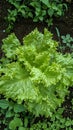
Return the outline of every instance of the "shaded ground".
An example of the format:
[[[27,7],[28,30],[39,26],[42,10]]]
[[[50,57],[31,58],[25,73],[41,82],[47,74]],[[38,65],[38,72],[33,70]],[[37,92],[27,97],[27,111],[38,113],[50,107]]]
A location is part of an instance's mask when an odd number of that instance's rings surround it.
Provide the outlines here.
[[[72,5],[71,3],[68,11],[65,15],[65,16],[59,19],[54,19],[54,23],[52,27],[50,28],[49,29],[45,23],[34,23],[30,20],[27,20],[21,19],[15,23],[14,28],[12,32],[15,32],[16,36],[22,41],[23,36],[24,36],[30,32],[36,27],[40,30],[39,31],[43,32],[44,27],[47,27],[54,35],[54,37],[57,41],[58,39],[56,31],[55,27],[56,29],[56,26],[59,30],[61,35],[63,35],[70,34],[73,38],[73,2]],[[8,34],[5,33],[6,26],[7,24],[4,19],[5,16],[7,16],[7,9],[11,7],[10,6],[5,0],[1,0],[0,3],[0,48],[2,44],[2,39],[6,37]],[[73,97],[73,88],[70,88],[70,94],[68,98],[66,98],[66,100],[63,106],[65,106],[66,110],[64,113],[64,116],[67,117],[67,116],[72,118],[73,120],[73,110],[71,108],[71,100]],[[0,54],[1,56],[1,52],[0,50]]]

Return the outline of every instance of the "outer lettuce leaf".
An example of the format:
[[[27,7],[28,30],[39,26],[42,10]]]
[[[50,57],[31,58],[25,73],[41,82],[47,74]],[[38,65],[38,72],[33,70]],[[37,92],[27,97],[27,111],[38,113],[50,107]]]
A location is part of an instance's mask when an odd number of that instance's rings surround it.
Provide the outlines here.
[[[40,33],[36,28],[35,30],[30,33],[30,34],[23,38],[23,45],[20,45],[18,40],[17,39],[14,34],[12,34],[2,41],[4,41],[3,47],[2,47],[5,53],[6,59],[5,57],[3,61],[1,61],[0,78],[0,94],[3,94],[6,98],[10,98],[19,103],[22,103],[24,100],[24,105],[26,105],[27,109],[32,112],[37,116],[41,115],[50,116],[51,116],[54,111],[57,107],[61,105],[61,104],[64,100],[64,98],[68,92],[68,88],[73,85],[73,59],[71,55],[69,54],[64,55],[58,52],[57,53],[57,48],[58,44],[56,41],[52,40],[52,34],[45,29],[44,32],[44,34]],[[7,47],[10,49],[10,52],[8,52]],[[4,62],[5,60],[9,59],[8,62]],[[10,43],[11,40],[11,45]]]
[[[4,39],[3,38],[3,42],[2,49],[5,54],[6,57],[9,58],[14,58],[16,54],[15,51],[16,49],[20,44],[19,40],[17,38],[13,32],[11,35],[8,35],[10,36]]]

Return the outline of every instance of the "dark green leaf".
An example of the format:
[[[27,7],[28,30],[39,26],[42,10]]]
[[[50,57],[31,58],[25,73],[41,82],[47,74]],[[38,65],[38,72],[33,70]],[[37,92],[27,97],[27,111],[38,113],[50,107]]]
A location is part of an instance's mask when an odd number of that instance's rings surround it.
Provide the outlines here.
[[[23,105],[19,104],[15,104],[14,107],[14,112],[16,113],[25,111],[25,109]]]
[[[5,109],[7,109],[9,106],[9,102],[7,100],[3,99],[1,99],[0,102],[0,108]]]

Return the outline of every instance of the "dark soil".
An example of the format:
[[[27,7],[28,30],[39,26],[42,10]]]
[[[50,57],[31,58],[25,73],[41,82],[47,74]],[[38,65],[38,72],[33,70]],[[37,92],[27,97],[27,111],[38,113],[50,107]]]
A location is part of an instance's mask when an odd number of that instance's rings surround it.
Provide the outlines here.
[[[61,35],[63,35],[70,34],[73,38],[73,3],[69,5],[69,9],[66,13],[65,16],[64,16],[60,18],[54,18],[54,23],[52,27],[50,28],[49,29],[45,23],[33,23],[32,20],[27,20],[19,18],[19,20],[17,20],[14,26],[14,28],[12,32],[14,32],[20,41],[22,42],[22,38],[27,34],[31,32],[33,29],[37,27],[39,30],[39,31],[43,32],[43,30],[45,27],[53,33],[54,37],[54,39],[59,40],[57,35],[55,27],[56,29],[56,26],[59,30]],[[6,37],[8,35],[5,31],[7,24],[4,19],[7,15],[7,9],[10,8],[11,8],[9,4],[5,1],[7,0],[0,0],[0,48],[2,44],[2,39]],[[68,98],[67,96],[65,103],[63,105],[66,109],[65,113],[64,111],[64,116],[67,117],[69,117],[73,119],[73,110],[71,108],[71,100],[73,97],[73,89],[71,86],[70,90],[70,94]],[[0,50],[0,54],[1,56],[1,52]]]

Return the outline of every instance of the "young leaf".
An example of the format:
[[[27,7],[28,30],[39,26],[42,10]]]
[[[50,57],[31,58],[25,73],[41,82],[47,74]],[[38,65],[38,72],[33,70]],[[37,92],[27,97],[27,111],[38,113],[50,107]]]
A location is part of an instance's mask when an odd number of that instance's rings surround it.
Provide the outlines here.
[[[16,128],[22,126],[23,124],[21,119],[20,118],[16,118],[16,117],[11,121],[10,121],[9,125],[9,129],[12,130],[16,130]]]

